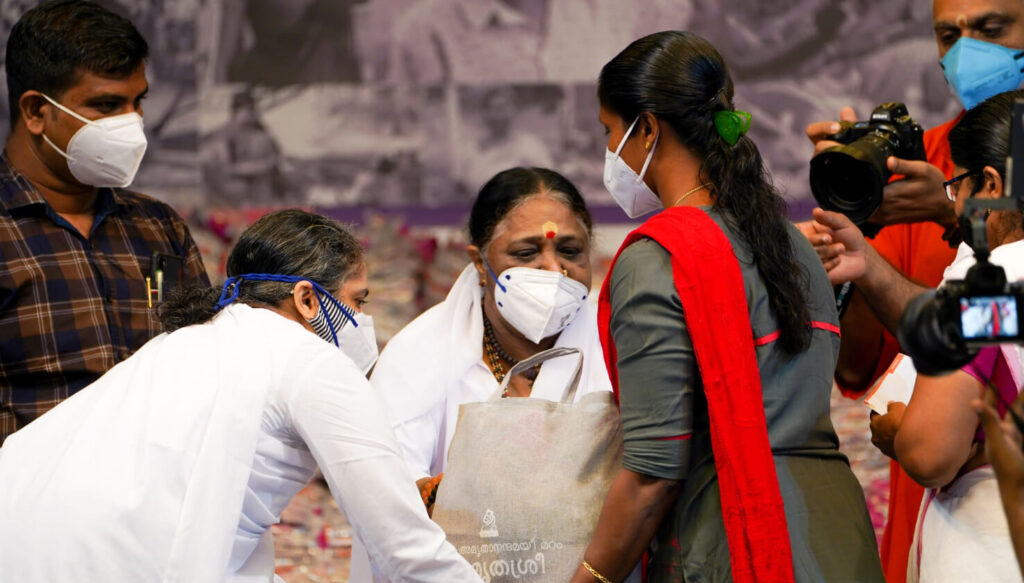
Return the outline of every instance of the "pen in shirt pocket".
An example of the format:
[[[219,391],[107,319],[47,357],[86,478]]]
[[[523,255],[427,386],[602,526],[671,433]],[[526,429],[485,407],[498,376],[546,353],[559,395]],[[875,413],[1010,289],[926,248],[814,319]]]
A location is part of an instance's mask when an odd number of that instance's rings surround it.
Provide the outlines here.
[[[157,253],[153,253],[151,267],[151,275],[147,278],[147,288],[149,299],[149,306],[152,307],[154,295],[157,304],[162,303],[167,295],[181,282],[182,260],[176,256]]]

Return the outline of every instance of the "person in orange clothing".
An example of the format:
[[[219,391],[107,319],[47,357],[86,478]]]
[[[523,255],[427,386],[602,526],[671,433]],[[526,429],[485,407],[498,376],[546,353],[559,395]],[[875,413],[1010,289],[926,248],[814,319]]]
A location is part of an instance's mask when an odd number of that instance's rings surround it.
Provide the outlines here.
[[[944,268],[952,262],[956,250],[947,242],[955,232],[953,205],[944,195],[942,182],[951,177],[953,168],[947,138],[950,131],[962,115],[924,133],[927,162],[889,158],[889,169],[903,178],[889,184],[884,191],[884,202],[870,221],[884,226],[871,243],[879,254],[912,280],[934,288],[941,280]],[[933,17],[939,53],[947,79],[964,105],[970,107],[982,100],[1012,87],[972,87],[962,81],[958,69],[983,66],[975,59],[946,59],[963,53],[965,43],[982,41],[1012,48],[1024,47],[1024,4],[1011,0],[934,0]],[[855,398],[862,394],[888,366],[900,349],[897,341],[880,322],[897,320],[903,305],[885,302],[884,298],[868,297],[860,289],[849,294],[845,313],[841,321],[842,338],[840,354],[835,376],[836,384],[845,395]],[[909,553],[923,489],[908,476],[894,459],[891,463],[889,512],[880,550],[887,581],[905,581]],[[886,415],[873,415],[871,422],[874,443],[890,443],[902,419],[903,406],[893,404]],[[807,131],[818,152],[835,144],[827,139],[839,130],[838,122],[821,122],[808,126]],[[845,122],[857,117],[849,107],[839,114]]]
[[[847,397],[856,398],[863,394],[886,369],[900,350],[897,340],[879,321],[863,293],[853,292],[841,322],[842,336],[840,354],[835,376],[836,384]],[[890,263],[914,281],[933,289],[940,283],[944,268],[952,262],[956,250],[945,240],[954,220],[939,220],[899,223],[884,227],[872,241],[872,246]],[[880,546],[880,553],[887,582],[905,581],[908,558],[921,500],[924,490],[906,474],[895,460],[890,460],[890,482],[887,520]],[[947,138],[949,132],[959,117],[924,133],[925,147],[930,166],[939,170],[944,178],[952,176],[952,165]],[[894,433],[902,414],[902,409],[886,415],[872,415],[872,434],[883,435]],[[917,171],[927,163],[899,160],[893,166],[913,166],[905,171],[906,181],[927,181]],[[890,191],[905,186],[897,181],[886,187],[884,210],[888,203]],[[934,207],[946,206],[941,200]]]
[[[890,413],[878,419],[893,418],[894,438],[890,443],[876,432],[876,446],[893,457],[913,480],[927,489],[921,502],[905,581],[912,583],[969,582],[1022,582],[1005,516],[997,503],[999,495],[997,484],[980,447],[986,436],[978,432],[978,418],[970,412],[970,402],[983,394],[986,386],[998,392],[1003,402],[1010,402],[1019,390],[1020,355],[1011,347],[987,347],[975,355],[959,355],[904,345],[919,369],[913,392],[907,404],[889,405]],[[949,135],[955,178],[946,182],[946,190],[962,219],[968,199],[1003,199],[1014,102],[1024,98],[1024,90],[1002,92],[967,111]],[[833,281],[853,281],[873,305],[907,305],[907,313],[898,324],[892,320],[900,310],[879,314],[888,329],[899,326],[901,338],[913,336],[905,318],[917,310],[910,301],[928,288],[907,279],[868,245],[858,227],[841,214],[814,209],[815,223],[829,227],[831,237],[844,247],[828,274]],[[992,210],[983,220],[986,247],[992,251],[991,262],[1006,269],[1009,282],[1024,278],[1024,231],[1019,210]],[[978,245],[978,237],[970,244],[961,242],[956,259],[944,272],[944,284],[961,279],[975,262],[973,246]],[[975,309],[976,318],[963,317],[965,336],[969,326],[978,330],[991,326],[991,307],[986,302]],[[978,226],[972,213],[972,232]]]

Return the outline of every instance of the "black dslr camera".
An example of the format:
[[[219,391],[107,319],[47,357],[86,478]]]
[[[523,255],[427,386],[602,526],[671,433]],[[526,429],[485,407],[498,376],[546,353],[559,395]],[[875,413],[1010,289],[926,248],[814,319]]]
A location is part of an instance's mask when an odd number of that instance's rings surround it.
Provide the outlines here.
[[[1003,267],[990,263],[985,220],[988,210],[1020,210],[1024,197],[1024,172],[1014,172],[1013,161],[1024,159],[1024,101],[1016,101],[1011,128],[1011,156],[1007,161],[1007,196],[997,200],[967,199],[960,221],[965,240],[973,247],[976,261],[963,280],[947,281],[943,288],[921,294],[911,300],[901,319],[898,335],[902,349],[913,358],[916,370],[925,374],[936,375],[956,370],[972,360],[981,346],[1006,343],[1024,344],[1022,313],[1024,309],[1024,282],[1008,282]]]
[[[879,208],[883,200],[883,189],[892,175],[885,162],[889,156],[914,160],[926,160],[923,138],[924,129],[909,116],[905,105],[900,102],[886,102],[875,108],[868,121],[844,122],[834,139],[841,144],[827,149],[812,158],[810,172],[810,183],[813,195],[820,206],[827,210],[843,213],[855,223],[861,226]]]
[[[964,216],[969,216],[970,233],[977,263],[968,270],[965,279],[947,281],[942,288],[921,294],[910,301],[901,319],[898,335],[902,349],[913,358],[915,367],[919,372],[932,375],[941,374],[959,368],[972,360],[980,347],[993,344],[1012,343],[1024,344],[1021,315],[1024,310],[1024,282],[1008,282],[1003,268],[988,261],[988,250],[983,216],[987,209],[1017,209],[1017,201],[1006,199],[987,201],[972,199],[967,201]]]

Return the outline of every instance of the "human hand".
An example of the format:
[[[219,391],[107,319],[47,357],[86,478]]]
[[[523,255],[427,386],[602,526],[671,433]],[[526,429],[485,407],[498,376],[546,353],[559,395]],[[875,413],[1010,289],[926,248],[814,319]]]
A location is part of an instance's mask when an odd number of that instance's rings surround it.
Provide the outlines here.
[[[904,416],[906,409],[906,404],[900,402],[892,401],[887,404],[887,414],[881,415],[872,411],[870,420],[871,442],[885,455],[893,459],[897,459],[894,447],[895,439]]]
[[[928,221],[933,221],[946,226],[956,225],[954,205],[946,196],[942,185],[946,177],[939,168],[925,161],[900,159],[895,157],[888,157],[886,166],[893,174],[903,175],[903,179],[892,181],[883,188],[883,201],[880,207],[871,217],[871,222],[883,225]]]
[[[1000,421],[995,404],[995,397],[991,390],[986,390],[983,399],[976,399],[971,403],[979,415],[985,435],[985,453],[996,474],[1002,496],[1005,503],[1009,500],[1023,506],[1016,511],[1024,511],[1024,451],[1022,451],[1022,437],[1009,412]],[[1013,409],[1019,416],[1024,414],[1024,393],[1020,394],[1012,405]],[[1008,515],[1011,509],[1006,508]]]
[[[856,114],[852,107],[847,106],[841,109],[839,117],[841,121],[827,121],[811,123],[805,129],[806,134],[815,146],[814,155],[815,155],[828,148],[840,144],[832,139],[841,129],[841,122],[856,122],[857,118]]]
[[[820,258],[826,271],[830,271],[840,263],[840,257],[845,248],[841,243],[833,243],[831,231],[828,227],[812,219],[807,221],[799,222],[793,224],[808,240]]]
[[[830,282],[834,285],[856,280],[865,274],[867,267],[866,254],[869,246],[859,228],[843,214],[814,208],[813,215],[816,231],[829,233],[832,243],[823,251],[819,251],[828,272]]]

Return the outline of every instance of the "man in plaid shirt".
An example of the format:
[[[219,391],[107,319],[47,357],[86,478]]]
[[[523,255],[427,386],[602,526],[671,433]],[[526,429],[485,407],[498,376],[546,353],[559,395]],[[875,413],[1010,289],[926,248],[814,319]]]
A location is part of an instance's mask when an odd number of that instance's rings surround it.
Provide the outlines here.
[[[129,21],[93,3],[80,0],[59,0],[44,3],[27,12],[12,29],[7,46],[6,65],[12,130],[0,161],[0,441],[93,381],[161,331],[155,312],[159,297],[154,278],[209,284],[199,253],[184,222],[170,207],[149,197],[122,189],[131,182],[147,145],[142,129],[142,101],[149,89],[144,69],[149,45]]]

